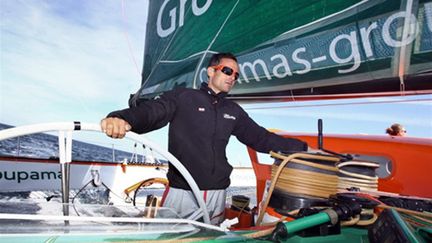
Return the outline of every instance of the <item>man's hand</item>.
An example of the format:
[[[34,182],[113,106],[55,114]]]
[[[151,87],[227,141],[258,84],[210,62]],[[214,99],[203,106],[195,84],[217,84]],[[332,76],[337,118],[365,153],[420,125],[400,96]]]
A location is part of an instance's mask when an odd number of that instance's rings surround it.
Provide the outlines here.
[[[101,120],[101,128],[104,133],[108,136],[114,138],[123,138],[127,132],[131,130],[131,127],[129,123],[122,119],[118,118],[108,117],[110,118],[105,118]]]

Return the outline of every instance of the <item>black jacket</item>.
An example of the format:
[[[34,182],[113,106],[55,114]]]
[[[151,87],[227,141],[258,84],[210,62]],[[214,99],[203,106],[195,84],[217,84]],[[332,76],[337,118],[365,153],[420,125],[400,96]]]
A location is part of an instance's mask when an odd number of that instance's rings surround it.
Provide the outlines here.
[[[107,117],[118,117],[127,121],[132,127],[132,131],[139,133],[145,133],[162,127],[170,123],[169,130],[169,151],[186,167],[193,177],[201,190],[211,190],[224,189],[229,186],[232,167],[227,161],[226,152],[226,146],[231,135],[236,136],[239,141],[260,152],[267,153],[271,150],[278,151],[307,151],[307,144],[299,140],[291,138],[284,138],[268,131],[255,123],[239,105],[231,100],[225,99],[226,93],[215,94],[204,82],[200,90],[181,88],[166,92],[156,99],[144,102],[136,107],[110,113]],[[171,164],[167,175],[171,187],[186,189],[190,189],[187,183],[175,168]]]

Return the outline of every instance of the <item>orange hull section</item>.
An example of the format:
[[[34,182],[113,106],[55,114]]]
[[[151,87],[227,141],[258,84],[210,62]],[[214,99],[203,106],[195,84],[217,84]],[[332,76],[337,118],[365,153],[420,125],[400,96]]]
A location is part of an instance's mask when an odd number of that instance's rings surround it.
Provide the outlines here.
[[[432,139],[401,137],[380,136],[358,135],[326,135],[324,138],[324,148],[339,153],[344,153],[386,157],[392,161],[393,168],[390,176],[384,179],[379,179],[378,187],[379,191],[389,192],[409,196],[414,196],[432,198]],[[271,166],[259,163],[256,152],[249,147],[248,150],[257,179],[257,200],[261,201],[265,185],[265,180],[270,179],[271,171]],[[307,142],[311,148],[317,148],[317,135],[278,133],[287,137],[295,137]]]

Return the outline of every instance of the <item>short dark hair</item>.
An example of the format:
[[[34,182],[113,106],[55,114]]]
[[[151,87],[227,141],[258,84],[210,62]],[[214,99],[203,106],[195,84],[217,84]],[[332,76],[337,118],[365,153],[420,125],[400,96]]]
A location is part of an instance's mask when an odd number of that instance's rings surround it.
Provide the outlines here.
[[[217,54],[213,54],[210,60],[209,59],[208,67],[215,66],[219,64],[222,58],[226,58],[234,60],[236,62],[238,62],[236,57],[231,53],[215,53]]]

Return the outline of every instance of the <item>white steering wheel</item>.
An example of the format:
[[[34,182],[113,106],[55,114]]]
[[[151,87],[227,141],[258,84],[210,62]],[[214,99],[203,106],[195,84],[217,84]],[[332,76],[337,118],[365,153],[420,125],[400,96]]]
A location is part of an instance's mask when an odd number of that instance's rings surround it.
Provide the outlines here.
[[[71,162],[72,150],[72,131],[80,131],[78,130],[89,131],[102,132],[99,124],[89,123],[83,123],[75,121],[75,122],[44,123],[17,127],[3,130],[0,130],[0,141],[6,139],[37,133],[46,132],[59,131],[59,154],[61,164],[65,164]],[[146,145],[167,159],[183,176],[191,188],[201,210],[203,214],[204,223],[210,224],[210,218],[204,200],[200,195],[200,191],[194,179],[185,167],[170,153],[162,148],[157,144],[148,139],[144,136],[132,132],[128,132],[125,137],[136,142]]]

